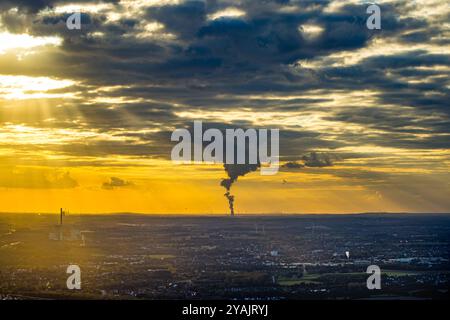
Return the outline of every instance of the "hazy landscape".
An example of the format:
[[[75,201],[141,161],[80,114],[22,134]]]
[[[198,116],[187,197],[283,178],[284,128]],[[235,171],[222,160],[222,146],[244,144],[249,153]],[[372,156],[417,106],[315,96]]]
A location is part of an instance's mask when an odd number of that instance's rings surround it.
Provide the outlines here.
[[[164,216],[127,214],[105,215],[66,215],[61,227],[58,214],[13,214],[1,213],[0,218],[0,297],[4,299],[48,298],[119,299],[232,299],[236,298],[273,300],[292,299],[385,299],[448,298],[450,271],[450,215],[440,214],[291,215],[281,216]],[[70,290],[66,288],[67,268],[71,263],[81,267],[81,290]],[[366,268],[373,264],[378,265],[382,270],[381,290],[368,290]]]

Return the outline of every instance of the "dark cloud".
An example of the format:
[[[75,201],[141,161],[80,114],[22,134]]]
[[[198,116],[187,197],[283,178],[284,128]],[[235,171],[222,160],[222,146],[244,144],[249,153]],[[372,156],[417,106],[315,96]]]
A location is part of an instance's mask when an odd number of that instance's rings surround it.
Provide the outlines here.
[[[302,157],[303,162],[304,160],[304,165],[308,167],[325,167],[332,166],[333,164],[331,159],[329,155],[325,154],[315,153],[317,152],[311,152],[311,153]]]
[[[115,188],[129,187],[135,185],[131,182],[130,181],[126,181],[117,177],[111,177],[109,182],[105,182],[102,184],[102,188],[104,189],[111,190]]]
[[[281,166],[283,167],[281,168],[294,169],[299,169],[304,167],[304,165],[298,162],[292,161],[291,162],[287,162]]]
[[[71,4],[75,4],[79,3],[80,5],[84,4],[88,2],[93,3],[102,3],[100,2],[109,3],[117,3],[121,0],[88,0],[90,1],[82,0],[2,0],[0,3],[0,9],[7,10],[12,8],[16,8],[32,13],[36,13],[41,10],[47,8],[51,8],[57,5]]]
[[[328,154],[322,153],[318,153],[313,151],[301,157],[301,162],[297,161],[289,161],[283,164],[281,168],[288,170],[295,170],[300,169],[305,167],[316,168],[329,167],[333,166],[332,157]]]
[[[342,125],[353,124],[373,131],[356,133],[343,130],[330,136],[327,130],[306,129],[301,126],[282,128],[280,135],[280,153],[283,161],[300,161],[317,167],[330,165],[332,160],[310,155],[302,160],[302,155],[316,149],[336,149],[340,147],[367,144],[387,147],[433,149],[448,148],[449,108],[449,54],[433,53],[426,49],[404,51],[400,53],[375,53],[350,65],[342,65],[335,54],[355,52],[374,44],[376,40],[388,40],[402,44],[428,43],[442,46],[446,37],[439,21],[407,15],[411,8],[406,0],[382,5],[382,31],[368,30],[365,25],[367,16],[365,4],[347,4],[331,10],[332,1],[184,1],[178,4],[143,7],[132,17],[124,16],[114,20],[108,19],[107,12],[83,13],[83,29],[77,33],[67,30],[64,23],[67,14],[44,13],[44,8],[67,3],[81,3],[81,1],[31,1],[2,1],[0,5],[3,25],[12,32],[28,32],[37,36],[53,35],[63,37],[61,48],[48,48],[42,55],[38,53],[30,60],[19,61],[13,53],[3,54],[0,65],[3,74],[12,74],[68,78],[78,81],[77,85],[49,92],[77,92],[77,97],[70,101],[49,101],[47,107],[24,105],[12,110],[7,101],[0,101],[0,118],[2,123],[19,123],[49,128],[90,129],[124,139],[119,141],[86,140],[48,148],[67,154],[90,156],[112,154],[167,157],[171,146],[167,138],[173,128],[189,127],[193,118],[185,118],[179,113],[186,111],[201,114],[206,111],[237,111],[286,113],[321,114],[322,118]],[[324,107],[333,103],[333,94],[353,94],[368,89],[375,91],[376,106],[372,101],[369,105]],[[231,6],[246,12],[243,16],[211,19],[211,15]],[[249,119],[235,119],[227,123],[219,120],[210,122],[220,128],[230,125],[245,127],[258,127]],[[145,25],[158,22],[164,27],[152,37],[140,37]],[[314,37],[308,35],[306,25],[318,25],[323,31]],[[308,68],[304,61],[324,61],[314,68]],[[157,133],[141,133],[139,129],[160,129]],[[103,93],[96,90],[105,86],[118,86]],[[132,102],[114,102],[112,98],[121,98]],[[19,13],[7,12],[12,7],[20,8]],[[123,9],[118,1],[104,1],[114,3],[118,9]],[[53,115],[53,120],[48,120],[47,111]],[[169,40],[160,34],[170,34]],[[417,134],[428,135],[418,139]],[[103,34],[98,38],[94,32]]]

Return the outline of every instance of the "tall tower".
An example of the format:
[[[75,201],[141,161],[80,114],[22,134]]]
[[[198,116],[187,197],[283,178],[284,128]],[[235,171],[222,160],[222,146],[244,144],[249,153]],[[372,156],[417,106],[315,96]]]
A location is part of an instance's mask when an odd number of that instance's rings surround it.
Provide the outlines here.
[[[62,208],[60,208],[60,224],[58,230],[59,228],[59,240],[62,241],[63,239],[63,227],[62,229],[63,223],[63,218],[64,212]]]
[[[64,224],[63,223],[63,218],[64,212],[62,208],[60,208],[60,225]]]

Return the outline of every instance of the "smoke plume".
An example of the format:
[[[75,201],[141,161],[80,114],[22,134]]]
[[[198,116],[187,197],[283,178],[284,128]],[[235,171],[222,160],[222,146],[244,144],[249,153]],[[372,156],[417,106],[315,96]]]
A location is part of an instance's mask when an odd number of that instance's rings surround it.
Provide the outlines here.
[[[230,212],[231,216],[234,216],[234,195],[231,194],[231,188],[234,182],[236,182],[239,176],[243,176],[248,173],[255,171],[259,168],[260,164],[224,164],[224,168],[229,178],[222,179],[221,184],[226,190],[226,192],[224,195],[227,199],[229,203]]]

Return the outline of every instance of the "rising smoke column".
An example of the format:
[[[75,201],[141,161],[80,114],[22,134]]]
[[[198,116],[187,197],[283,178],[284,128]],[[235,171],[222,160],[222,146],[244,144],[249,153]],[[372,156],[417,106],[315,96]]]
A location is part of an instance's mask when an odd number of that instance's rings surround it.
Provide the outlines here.
[[[231,188],[234,182],[236,182],[239,176],[243,176],[248,173],[257,170],[260,165],[259,163],[257,164],[224,164],[224,168],[229,178],[222,179],[221,184],[226,190],[224,196],[228,199],[230,211],[231,216],[234,216],[234,197],[231,193]]]

